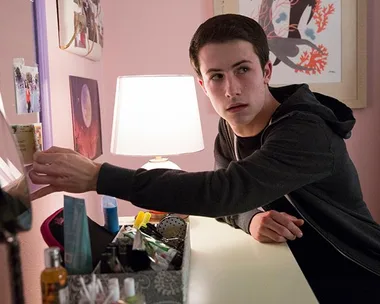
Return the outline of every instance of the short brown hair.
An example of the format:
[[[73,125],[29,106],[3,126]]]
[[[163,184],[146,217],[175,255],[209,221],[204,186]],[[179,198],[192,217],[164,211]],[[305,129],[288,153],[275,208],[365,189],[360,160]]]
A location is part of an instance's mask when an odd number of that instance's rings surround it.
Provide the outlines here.
[[[221,43],[233,40],[243,40],[251,43],[255,52],[259,59],[263,70],[269,59],[269,50],[267,38],[265,33],[261,26],[253,19],[242,15],[234,14],[221,14],[213,17],[207,20],[199,26],[191,40],[189,50],[189,56],[192,65],[199,77],[201,77],[199,58],[199,52],[202,47],[210,43]]]

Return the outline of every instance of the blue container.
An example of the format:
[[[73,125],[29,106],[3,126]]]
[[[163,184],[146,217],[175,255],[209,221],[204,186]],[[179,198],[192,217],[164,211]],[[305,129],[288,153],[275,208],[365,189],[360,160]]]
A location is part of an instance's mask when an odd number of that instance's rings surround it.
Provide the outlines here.
[[[118,212],[117,209],[117,202],[116,198],[104,195],[102,197],[102,205],[104,217],[105,224],[105,228],[111,232],[112,233],[116,234],[119,230]]]

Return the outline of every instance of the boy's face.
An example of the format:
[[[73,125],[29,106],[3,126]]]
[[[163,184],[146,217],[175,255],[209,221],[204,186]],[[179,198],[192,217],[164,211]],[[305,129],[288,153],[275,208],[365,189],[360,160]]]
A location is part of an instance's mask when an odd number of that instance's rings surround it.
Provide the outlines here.
[[[262,110],[268,95],[268,83],[270,79],[272,70],[272,66],[270,62],[267,63],[263,71],[258,57],[254,51],[252,44],[246,41],[240,40],[233,40],[223,43],[213,43],[207,44],[200,49],[199,56],[200,69],[202,77],[199,82],[212,104],[217,113],[229,123],[237,133],[246,134],[254,123],[254,119]]]

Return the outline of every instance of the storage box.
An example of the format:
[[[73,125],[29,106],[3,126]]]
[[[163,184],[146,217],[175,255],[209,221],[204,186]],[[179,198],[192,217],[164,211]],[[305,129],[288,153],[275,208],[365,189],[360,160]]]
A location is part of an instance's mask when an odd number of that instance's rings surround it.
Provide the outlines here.
[[[123,280],[128,277],[132,277],[135,279],[138,289],[144,294],[147,304],[154,304],[163,303],[178,304],[187,303],[187,297],[190,262],[191,247],[190,242],[190,225],[188,222],[187,226],[184,250],[182,265],[180,270],[172,270],[158,271],[150,270],[135,272],[116,274],[97,274],[96,277],[100,279],[106,290],[107,284],[109,278],[118,278],[121,288],[123,285]],[[70,295],[70,303],[79,303],[80,291],[82,287],[79,280],[80,275],[69,276],[68,280]],[[81,276],[85,279],[86,284],[90,282],[92,278],[91,274]]]

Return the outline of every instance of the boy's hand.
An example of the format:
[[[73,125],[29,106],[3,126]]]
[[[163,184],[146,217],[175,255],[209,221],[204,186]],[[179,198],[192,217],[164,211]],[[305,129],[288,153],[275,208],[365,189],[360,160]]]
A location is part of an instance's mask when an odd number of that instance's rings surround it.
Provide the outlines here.
[[[263,243],[280,242],[285,242],[288,240],[295,240],[298,236],[298,238],[302,237],[302,233],[299,227],[303,225],[305,220],[299,219],[284,212],[278,212],[274,210],[256,214],[252,219],[250,225],[249,230],[251,235],[258,241]]]

